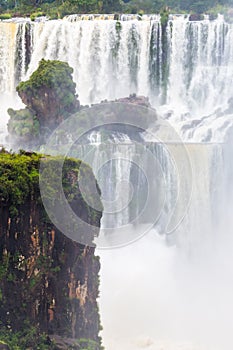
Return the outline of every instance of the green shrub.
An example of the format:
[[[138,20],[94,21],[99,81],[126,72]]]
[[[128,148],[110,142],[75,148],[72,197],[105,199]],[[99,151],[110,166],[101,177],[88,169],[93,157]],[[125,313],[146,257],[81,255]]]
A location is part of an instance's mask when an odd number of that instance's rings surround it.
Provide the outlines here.
[[[33,21],[35,21],[36,18],[41,17],[45,15],[44,12],[35,12],[30,15],[30,19]]]
[[[6,344],[9,346],[10,350],[25,350],[31,348],[29,349],[42,350],[55,350],[55,346],[52,342],[48,344],[47,334],[38,334],[37,329],[26,322],[25,323],[25,327],[23,331],[19,332],[13,332],[10,330],[3,327],[1,327],[0,334],[0,344]]]
[[[2,13],[4,14],[0,14],[0,20],[12,19],[10,18],[12,18],[11,14],[7,13]]]
[[[59,19],[59,14],[56,9],[52,9],[52,10],[48,12],[48,16],[50,20],[54,20]]]
[[[13,135],[18,137],[27,136],[31,136],[35,137],[39,135],[40,126],[37,117],[27,108],[16,111],[15,112],[12,108],[8,109],[8,113],[10,117],[8,124],[8,131]]]
[[[142,17],[144,14],[144,10],[139,10],[138,13],[138,15]]]
[[[168,21],[169,17],[169,13],[167,9],[164,8],[160,13],[160,21],[162,26],[165,27],[167,26]]]

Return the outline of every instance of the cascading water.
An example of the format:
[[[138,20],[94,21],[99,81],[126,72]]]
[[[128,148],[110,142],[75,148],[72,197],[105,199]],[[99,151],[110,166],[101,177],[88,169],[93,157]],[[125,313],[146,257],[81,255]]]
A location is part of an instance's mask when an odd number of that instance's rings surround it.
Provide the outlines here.
[[[207,141],[222,141],[222,132],[218,133],[220,128],[227,129],[229,122],[224,112],[233,113],[228,103],[231,97],[232,71],[233,51],[231,43],[233,39],[233,25],[225,22],[222,16],[213,21],[207,19],[197,22],[189,21],[187,16],[171,16],[166,28],[161,25],[158,17],[148,16],[145,20],[139,21],[135,19],[123,21],[105,20],[80,20],[80,16],[69,16],[61,21],[56,20],[40,22],[21,21],[14,23],[7,23],[1,22],[0,39],[1,61],[1,91],[7,93],[13,93],[18,81],[29,76],[37,67],[40,58],[66,60],[74,69],[73,77],[77,85],[77,90],[82,104],[99,102],[104,99],[111,100],[134,93],[149,97],[152,104],[160,113],[170,117],[171,121],[186,140]]]
[[[148,96],[153,106],[178,132],[182,140],[188,142],[186,146],[192,169],[192,179],[186,167],[182,168],[181,145],[146,142],[140,147],[124,135],[114,135],[110,145],[103,149],[100,135],[96,131],[91,133],[89,140],[94,148],[91,161],[101,187],[106,211],[103,218],[103,231],[106,227],[117,228],[130,222],[137,216],[145,204],[145,194],[148,180],[151,185],[148,190],[157,195],[149,209],[142,217],[139,228],[150,221],[155,211],[158,218],[153,228],[142,240],[121,249],[99,251],[102,259],[101,294],[101,307],[104,330],[104,340],[107,350],[134,350],[138,348],[159,349],[206,349],[226,350],[232,346],[231,316],[233,312],[231,298],[233,290],[232,279],[231,237],[229,230],[232,221],[229,211],[232,190],[229,184],[232,172],[230,168],[231,148],[227,145],[209,143],[229,141],[232,129],[233,106],[231,86],[233,82],[233,24],[226,23],[221,15],[214,21],[207,20],[192,22],[185,16],[171,16],[166,26],[161,24],[158,16],[149,16],[140,21],[131,16],[122,16],[120,21],[94,15],[90,17],[74,15],[61,20],[36,22],[21,20],[11,23],[0,21],[0,83],[1,99],[8,102],[1,102],[1,126],[0,143],[4,143],[7,119],[6,112],[7,107],[19,107],[20,103],[14,93],[16,85],[20,80],[28,78],[36,68],[41,58],[65,60],[75,69],[73,75],[81,103],[87,104],[124,97],[134,93]],[[177,204],[176,212],[172,220],[180,219],[175,240],[181,249],[167,248],[165,236],[157,234],[166,230],[166,224]],[[177,182],[176,163],[171,161],[172,155],[180,164],[180,186]],[[136,169],[140,159],[144,159],[145,173]],[[148,151],[158,161],[157,168],[152,167]],[[156,203],[163,204],[161,214]],[[100,245],[109,244],[104,237]],[[80,153],[87,154],[84,144]],[[191,202],[188,194],[191,189]],[[187,215],[182,217],[185,208]],[[122,241],[112,244],[121,245]]]
[[[222,222],[222,217],[226,218],[221,209],[227,206],[225,194],[225,176],[228,172],[224,144],[212,144],[190,143],[185,145],[191,162],[192,174],[184,167],[179,177],[184,191],[178,194],[176,162],[182,155],[183,144],[169,144],[151,143],[140,145],[116,135],[113,143],[107,144],[100,143],[81,146],[83,155],[88,155],[85,160],[92,164],[100,185],[106,211],[102,220],[102,233],[97,243],[101,248],[118,247],[125,243],[129,243],[124,248],[98,250],[102,260],[101,289],[101,304],[104,343],[107,349],[114,350],[121,348],[132,350],[143,348],[155,350],[166,349],[200,350],[227,349],[231,343],[229,322],[232,312],[230,295],[233,290],[233,286],[227,274],[231,275],[232,261],[229,248],[226,254],[225,238],[228,245],[232,243],[229,233],[225,235],[227,224]],[[142,196],[148,188],[153,197],[146,211],[146,216],[142,216],[132,231],[123,232],[123,238],[119,228],[133,222],[133,218],[146,206]],[[181,217],[184,210],[189,209],[177,229],[167,236],[160,234],[166,231],[166,225],[177,200],[178,204],[176,215]],[[149,221],[156,223],[145,236],[135,243],[135,236],[139,238],[145,230],[144,223]],[[115,227],[116,235],[105,236],[105,227]],[[149,151],[161,167],[161,172],[152,164]],[[134,165],[141,166],[140,158],[143,158],[143,170],[148,181]],[[186,198],[192,183],[192,196],[190,204]],[[161,216],[156,216],[156,205],[162,206]],[[90,138],[99,141],[101,136],[94,133]],[[171,161],[173,156],[176,160],[175,164]],[[134,198],[131,192],[137,193]],[[166,246],[171,242],[174,246]],[[179,248],[175,248],[174,241]]]

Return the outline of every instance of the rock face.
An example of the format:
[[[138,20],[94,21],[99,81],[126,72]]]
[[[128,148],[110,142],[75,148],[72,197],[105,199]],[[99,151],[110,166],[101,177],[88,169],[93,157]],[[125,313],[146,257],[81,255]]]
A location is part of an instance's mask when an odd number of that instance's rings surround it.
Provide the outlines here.
[[[98,293],[98,275],[100,267],[99,259],[94,254],[95,248],[82,245],[70,239],[56,229],[47,216],[40,198],[38,169],[41,157],[40,155],[22,152],[18,155],[1,152],[0,157],[0,300],[0,325],[7,327],[8,332],[27,332],[29,325],[34,329],[36,334],[53,334],[53,336],[75,339],[85,339],[95,344],[90,349],[97,350],[101,348],[99,335],[100,324],[97,301]],[[65,185],[65,193],[75,213],[94,226],[93,237],[98,232],[102,213],[91,208],[86,204],[74,180],[81,165],[80,161],[67,159],[64,164],[63,177]],[[94,177],[90,168],[86,165],[82,165],[82,171],[86,172],[86,176]],[[50,170],[53,171],[53,165],[62,160],[50,157],[47,162],[51,162]],[[36,349],[36,344],[25,344],[25,348]],[[98,198],[95,199],[100,202],[97,184]]]

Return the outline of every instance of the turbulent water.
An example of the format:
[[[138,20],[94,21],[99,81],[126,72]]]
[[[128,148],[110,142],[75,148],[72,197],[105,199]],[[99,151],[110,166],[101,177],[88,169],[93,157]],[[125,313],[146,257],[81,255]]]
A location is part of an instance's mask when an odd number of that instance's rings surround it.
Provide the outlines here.
[[[159,16],[149,16],[140,21],[131,16],[122,16],[121,21],[114,21],[111,16],[90,17],[73,15],[61,20],[34,22],[18,18],[14,22],[0,21],[0,81],[1,103],[0,143],[5,143],[7,108],[19,106],[20,102],[15,94],[15,88],[19,81],[27,79],[36,68],[41,58],[65,60],[74,68],[73,76],[82,105],[124,97],[134,93],[148,96],[153,108],[175,128],[186,145],[188,161],[184,159],[183,144],[164,145],[146,141],[142,149],[125,136],[118,134],[113,142],[102,150],[100,135],[94,131],[89,138],[94,148],[93,158],[89,160],[94,169],[101,187],[105,209],[99,246],[103,248],[128,244],[125,248],[98,251],[102,259],[101,292],[101,307],[104,342],[108,350],[132,350],[143,348],[158,350],[182,349],[225,350],[232,347],[232,295],[233,289],[230,227],[232,222],[230,210],[232,202],[231,171],[232,147],[229,142],[232,132],[233,104],[232,100],[233,70],[233,24],[227,24],[221,15],[216,20],[190,21],[188,17],[179,15],[170,17],[166,27],[161,25]],[[147,153],[151,153],[157,164],[154,168]],[[134,221],[146,206],[146,211],[138,221]],[[106,237],[105,229],[113,229],[112,235]],[[172,235],[167,226],[168,222],[173,226]],[[144,168],[140,171],[140,160],[143,159]],[[149,206],[145,195],[149,193]],[[134,243],[135,237],[143,238]],[[124,228],[119,236],[119,227]]]

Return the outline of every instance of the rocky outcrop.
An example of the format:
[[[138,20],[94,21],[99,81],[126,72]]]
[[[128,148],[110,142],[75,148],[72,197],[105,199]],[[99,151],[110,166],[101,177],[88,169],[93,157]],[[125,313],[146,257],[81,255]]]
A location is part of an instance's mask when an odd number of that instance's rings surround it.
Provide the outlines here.
[[[202,14],[191,14],[189,17],[189,21],[203,21],[204,19],[204,15]]]
[[[129,97],[121,98],[118,99],[113,102],[128,103],[129,103],[133,104],[137,106],[140,106],[150,108],[151,106],[149,100],[149,98],[144,96],[138,96],[135,94],[131,94]]]
[[[28,107],[20,110],[9,109],[10,120],[8,126],[9,134],[14,137],[17,143],[23,144],[24,139],[26,144],[41,144],[41,137],[45,138],[51,131],[70,115],[78,111],[80,106],[75,90],[76,86],[72,79],[72,74],[73,70],[66,62],[46,60],[42,59],[39,64],[38,69],[33,73],[28,81],[22,82],[18,85],[16,89],[22,101]]]
[[[86,108],[81,110],[78,115],[83,126],[86,122],[86,129],[99,131],[103,135],[103,139],[115,139],[116,134],[124,134],[132,140],[139,142],[143,139],[141,134],[155,122],[157,117],[156,111],[151,106],[148,98],[143,96],[138,96],[132,93],[129,97],[121,98],[112,101],[104,100],[97,104],[93,104],[91,109]],[[85,143],[85,137],[79,139],[80,143]],[[99,124],[100,126],[94,128],[93,125]],[[86,142],[89,143],[89,138]]]
[[[89,106],[81,106],[75,93],[75,84],[72,79],[72,69],[67,63],[58,61],[47,61],[42,59],[37,70],[32,75],[28,81],[20,83],[17,88],[18,93],[22,100],[27,106],[25,109],[17,110],[9,109],[8,112],[10,119],[8,123],[8,130],[10,135],[9,142],[13,148],[31,149],[39,149],[47,140],[50,135],[60,123],[73,114],[79,112],[77,115],[77,127],[81,134],[87,130],[91,131],[95,129],[101,131],[107,137],[111,138],[114,133],[126,134],[132,139],[140,141],[142,129],[125,125],[125,112],[132,120],[132,124],[137,123],[137,120],[142,121],[145,128],[149,127],[152,121],[154,121],[155,111],[152,112],[151,106],[148,98],[143,96],[139,96],[132,94],[128,97],[120,98],[113,101],[109,101],[105,100],[100,103],[91,105],[95,107],[90,110]],[[90,142],[86,135],[78,140],[82,143]],[[98,122],[106,124],[99,128],[92,127]],[[113,109],[113,103],[116,105]],[[64,143],[66,138],[64,134],[64,139]]]
[[[42,59],[37,70],[33,73],[28,81],[20,83],[17,87],[17,91],[23,102],[27,106],[25,109],[17,110],[9,109],[8,112],[10,119],[8,125],[8,129],[10,136],[9,140],[13,147],[28,149],[34,149],[44,144],[51,133],[60,123],[73,114],[89,107],[87,106],[80,106],[75,90],[75,84],[72,79],[72,74],[73,70],[67,63],[58,61],[47,61]],[[143,112],[138,110],[136,116],[134,107],[140,106],[141,107],[151,108],[149,99],[143,96],[139,96],[133,94],[128,97],[122,98],[112,101],[102,101],[102,103],[109,103],[109,109],[111,109],[111,103],[128,104],[128,113],[134,115],[133,120],[138,117],[143,118]],[[87,120],[86,116],[82,117],[79,113],[77,117],[80,121],[80,131],[82,128],[91,130],[92,126],[91,119]],[[118,121],[110,112],[111,118],[107,112],[106,117],[106,123],[110,124]],[[127,133],[128,130],[121,126],[117,131]],[[106,125],[105,130],[115,130],[116,126],[113,128]],[[97,115],[93,116],[94,120],[98,119],[98,110]],[[97,108],[102,104],[91,105]],[[101,121],[103,117],[101,114]]]
[[[19,155],[0,152],[0,300],[0,340],[2,329],[12,333],[19,332],[28,336],[29,328],[33,327],[34,336],[22,349],[36,349],[37,335],[44,333],[66,339],[73,339],[78,343],[81,338],[93,343],[91,349],[96,350],[101,349],[99,336],[100,324],[97,301],[98,293],[98,275],[100,267],[99,258],[95,256],[95,248],[83,245],[70,239],[56,228],[46,214],[40,196],[38,171],[42,155],[23,152]],[[74,180],[79,171],[84,171],[86,177],[94,178],[92,171],[87,165],[82,165],[82,170],[80,170],[81,161],[67,159],[64,164],[63,170],[64,192],[75,213],[85,221],[93,225],[92,238],[98,233],[102,213],[93,209],[86,204]],[[48,162],[51,166],[46,171],[54,171],[54,164],[61,161],[61,158],[46,157]],[[96,183],[98,196],[94,199],[100,203],[99,190]],[[60,349],[51,346],[43,349]],[[73,349],[80,349],[78,345]]]
[[[75,90],[76,85],[73,81],[72,77],[73,69],[66,62],[46,60],[42,59],[39,64],[38,69],[33,73],[28,81],[19,83],[16,89],[24,104],[36,114],[41,126],[52,127],[52,128],[56,126],[61,122],[70,114],[74,113],[79,107],[79,102],[78,102]]]

